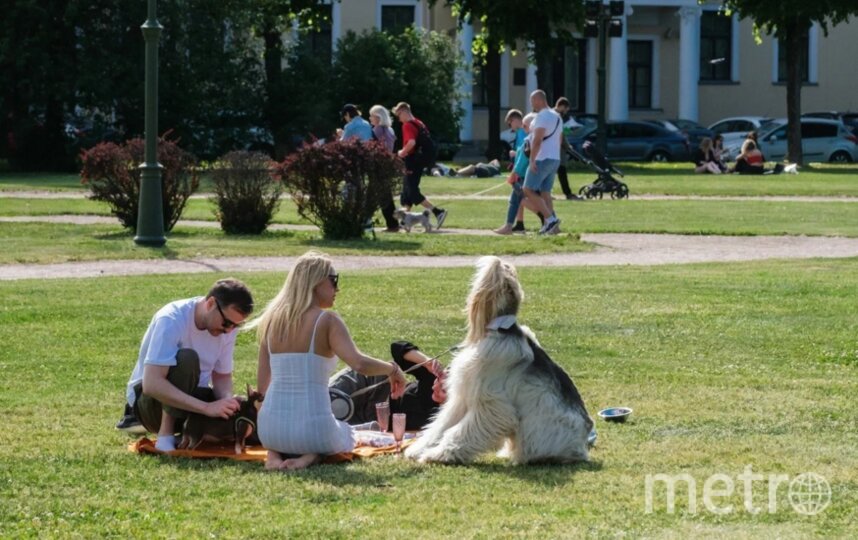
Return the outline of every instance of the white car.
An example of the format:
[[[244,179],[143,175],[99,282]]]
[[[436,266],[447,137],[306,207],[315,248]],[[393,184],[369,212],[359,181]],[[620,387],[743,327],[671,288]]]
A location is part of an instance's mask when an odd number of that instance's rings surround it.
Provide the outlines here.
[[[858,161],[858,138],[841,121],[805,117],[801,119],[802,152],[804,160],[808,162],[822,162],[849,163]],[[760,150],[768,161],[781,162],[786,158],[788,152],[787,133],[787,124],[785,119],[781,119],[758,137]]]
[[[773,120],[771,118],[756,116],[743,116],[739,117],[732,117],[723,119],[709,126],[708,129],[712,130],[715,135],[721,135],[724,140],[723,146],[725,150],[729,150],[741,144],[749,132],[757,130],[767,129],[767,125]],[[728,156],[728,159],[735,158],[735,154]]]

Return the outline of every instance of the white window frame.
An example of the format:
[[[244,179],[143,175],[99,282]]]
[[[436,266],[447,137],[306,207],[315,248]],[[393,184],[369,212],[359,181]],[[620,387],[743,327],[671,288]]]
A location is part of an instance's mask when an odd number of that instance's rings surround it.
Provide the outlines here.
[[[424,28],[423,21],[423,6],[421,0],[376,0],[376,28],[380,31],[382,28],[382,10],[383,6],[410,6],[414,8],[414,26],[421,29]]]
[[[648,41],[652,42],[652,69],[651,92],[651,100],[650,109],[661,109],[660,98],[660,82],[661,78],[660,69],[660,54],[661,36],[653,34],[628,34],[626,41]],[[629,110],[642,110],[640,109],[633,109],[629,106]]]
[[[806,84],[818,84],[819,31],[819,24],[814,22],[808,31],[808,80]],[[774,84],[784,84],[777,79],[778,77],[779,39],[772,35],[772,63],[771,82]]]

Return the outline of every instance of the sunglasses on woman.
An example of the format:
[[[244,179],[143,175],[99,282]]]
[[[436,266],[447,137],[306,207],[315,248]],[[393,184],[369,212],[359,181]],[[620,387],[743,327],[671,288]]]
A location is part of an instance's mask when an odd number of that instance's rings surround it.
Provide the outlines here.
[[[338,289],[339,274],[331,274],[327,276],[329,280],[335,289]]]

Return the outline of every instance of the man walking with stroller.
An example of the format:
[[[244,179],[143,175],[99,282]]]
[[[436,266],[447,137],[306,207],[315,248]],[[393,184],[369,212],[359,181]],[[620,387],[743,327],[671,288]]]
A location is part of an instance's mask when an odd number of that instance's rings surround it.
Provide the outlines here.
[[[548,105],[545,91],[537,90],[531,94],[530,99],[533,110],[537,115],[531,127],[530,163],[525,177],[523,193],[536,210],[546,217],[544,226],[540,229],[539,234],[558,234],[560,221],[554,212],[551,194],[555,176],[560,164],[560,158],[562,131],[562,118]]]

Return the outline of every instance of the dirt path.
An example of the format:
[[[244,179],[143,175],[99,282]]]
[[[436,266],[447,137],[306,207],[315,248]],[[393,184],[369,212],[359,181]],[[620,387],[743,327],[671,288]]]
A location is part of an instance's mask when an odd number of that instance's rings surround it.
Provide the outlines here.
[[[517,266],[570,266],[682,264],[705,262],[747,261],[771,259],[842,258],[858,256],[858,238],[786,236],[704,236],[641,234],[584,234],[581,239],[598,245],[595,251],[584,253],[528,255],[504,257]],[[271,271],[286,272],[294,263],[297,257],[236,257],[232,258],[197,258],[189,260],[127,260],[80,262],[39,265],[0,265],[0,280],[76,278],[154,274],[215,273],[224,274],[236,272]],[[337,268],[352,270],[388,268],[465,267],[475,264],[476,256],[336,256]]]
[[[756,201],[779,202],[843,202],[858,203],[858,197],[851,196],[728,196],[714,195],[710,196],[696,195],[678,195],[646,194],[636,195],[632,193],[631,200],[689,200],[712,201]],[[53,199],[85,199],[86,192],[79,191],[4,191],[0,190],[0,198]],[[509,196],[505,194],[503,189],[498,189],[482,195],[438,194],[432,197],[440,200],[507,200]],[[205,199],[211,196],[207,194],[196,194],[191,196],[192,199]]]

